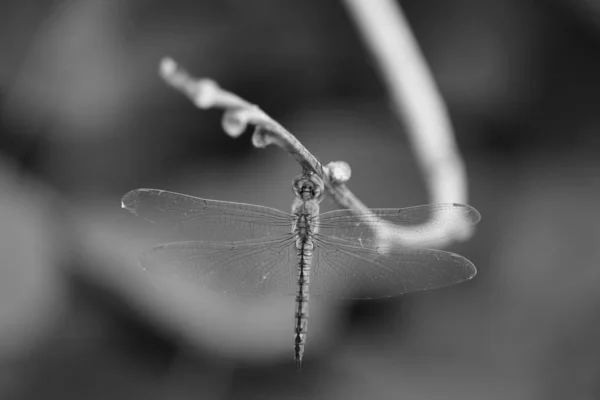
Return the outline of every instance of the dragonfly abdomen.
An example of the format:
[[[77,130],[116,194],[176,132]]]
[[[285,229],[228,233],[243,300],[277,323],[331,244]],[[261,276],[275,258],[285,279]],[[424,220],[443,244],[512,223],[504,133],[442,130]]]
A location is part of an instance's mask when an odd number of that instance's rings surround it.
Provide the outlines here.
[[[303,238],[299,238],[297,242],[297,251],[299,263],[298,280],[298,290],[296,298],[295,323],[295,333],[294,356],[297,369],[300,370],[305,346],[308,320],[309,287],[310,279],[310,265],[312,258],[313,245],[312,240],[308,237]]]

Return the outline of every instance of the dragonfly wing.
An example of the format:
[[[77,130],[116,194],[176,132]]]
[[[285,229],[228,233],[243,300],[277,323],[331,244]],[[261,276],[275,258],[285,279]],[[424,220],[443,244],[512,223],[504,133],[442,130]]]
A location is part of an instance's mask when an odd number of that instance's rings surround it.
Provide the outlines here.
[[[432,289],[455,284],[472,278],[476,273],[476,268],[469,260],[459,255],[448,252],[437,250],[415,248],[381,249],[361,246],[357,243],[326,237],[316,233],[314,241],[315,245],[311,276],[311,294],[347,298],[381,298],[390,297],[413,291]]]
[[[397,209],[372,209],[367,213],[350,210],[340,210],[319,214],[317,222],[318,232],[323,235],[350,241],[355,241],[359,244],[366,246],[376,247],[381,244],[377,240],[375,231],[387,229],[390,236],[404,237],[408,246],[426,245],[428,241],[438,240],[447,236],[469,229],[480,221],[481,217],[478,211],[471,206],[459,204],[436,204]]]
[[[296,265],[292,234],[275,239],[257,239],[240,242],[221,243],[217,242],[181,242],[159,245],[140,257],[140,263],[145,270],[176,276],[182,280],[189,281],[214,291],[248,296],[255,295],[291,295],[295,293],[296,279]]]
[[[248,204],[208,200],[172,192],[154,189],[137,189],[127,193],[122,199],[122,207],[147,220],[169,226],[175,226],[188,237],[195,240],[230,241],[264,237],[278,237],[292,231],[293,216],[272,208]]]

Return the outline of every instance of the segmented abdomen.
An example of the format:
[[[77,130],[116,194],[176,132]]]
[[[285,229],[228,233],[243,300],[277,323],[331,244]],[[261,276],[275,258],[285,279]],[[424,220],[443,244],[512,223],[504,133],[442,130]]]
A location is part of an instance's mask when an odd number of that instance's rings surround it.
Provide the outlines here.
[[[296,298],[295,323],[295,335],[294,358],[298,370],[300,369],[305,346],[308,318],[309,285],[310,281],[310,264],[312,259],[313,247],[312,240],[308,237],[297,239],[296,245],[299,263],[298,267],[298,290]]]

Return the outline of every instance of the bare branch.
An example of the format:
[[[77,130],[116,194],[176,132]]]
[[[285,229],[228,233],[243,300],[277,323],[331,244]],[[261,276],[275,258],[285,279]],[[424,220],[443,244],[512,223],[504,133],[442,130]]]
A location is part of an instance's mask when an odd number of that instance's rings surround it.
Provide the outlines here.
[[[270,144],[274,144],[282,148],[295,158],[304,170],[317,174],[323,181],[326,189],[332,197],[341,207],[353,210],[368,220],[369,209],[349,190],[345,184],[350,178],[351,172],[348,164],[340,161],[331,163],[324,167],[296,138],[257,106],[223,89],[215,82],[209,79],[195,79],[186,71],[177,65],[172,59],[166,58],[161,63],[160,74],[164,80],[176,89],[187,95],[194,104],[203,109],[214,107],[221,108],[225,110],[222,122],[223,127],[226,133],[233,137],[237,137],[245,131],[248,125],[256,126],[251,140],[255,147],[263,148]],[[403,235],[403,229],[390,223],[388,229],[383,229],[376,233],[381,240],[382,246],[392,246],[396,244],[407,246],[418,243],[415,233],[428,231],[428,227],[411,227],[409,232]],[[431,237],[427,244],[441,246],[452,240],[451,235],[457,232],[442,232],[439,237]]]

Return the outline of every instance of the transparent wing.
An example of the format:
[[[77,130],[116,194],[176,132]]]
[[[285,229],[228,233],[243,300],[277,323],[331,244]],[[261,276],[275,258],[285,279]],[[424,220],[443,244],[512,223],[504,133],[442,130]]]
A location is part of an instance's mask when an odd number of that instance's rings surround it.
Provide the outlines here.
[[[297,278],[293,235],[289,234],[277,239],[255,239],[242,242],[219,243],[215,242],[181,242],[159,245],[140,257],[140,264],[147,270],[175,276],[215,291],[249,296],[254,295],[294,295]]]
[[[479,222],[481,218],[479,212],[471,206],[459,204],[436,204],[397,209],[371,209],[369,213],[357,213],[350,210],[340,210],[328,212],[319,215],[316,224],[319,233],[323,235],[355,242],[367,246],[377,247],[375,229],[385,226],[389,229],[394,230],[401,236],[405,235],[413,246],[425,244],[432,238],[445,237],[445,232],[456,232],[467,229]]]
[[[412,248],[384,249],[362,247],[357,243],[327,237],[317,234],[314,239],[315,248],[311,271],[310,294],[358,299],[381,298],[394,296],[413,291],[432,289],[455,284],[472,278],[476,273],[476,268],[470,261],[463,257],[452,253],[438,250]]]
[[[198,240],[223,241],[234,241],[253,238],[268,237],[278,237],[292,231],[293,216],[272,208],[248,204],[208,200],[186,195],[155,189],[137,189],[127,193],[122,199],[122,207],[147,220],[169,226],[174,226],[191,239]]]

